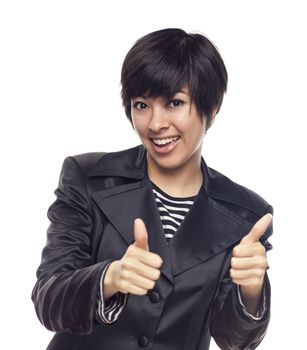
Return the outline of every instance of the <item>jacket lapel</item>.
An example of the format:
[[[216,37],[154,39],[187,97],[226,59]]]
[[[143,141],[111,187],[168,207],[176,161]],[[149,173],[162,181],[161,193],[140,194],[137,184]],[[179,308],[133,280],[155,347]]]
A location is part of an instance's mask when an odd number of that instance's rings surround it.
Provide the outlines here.
[[[93,193],[94,200],[112,224],[123,237],[127,243],[127,247],[134,243],[134,219],[141,218],[144,222],[146,226],[148,234],[148,242],[150,251],[159,255],[163,261],[161,271],[173,284],[173,276],[171,263],[167,244],[151,186],[149,182],[140,181],[136,183],[119,186],[110,189],[100,191]]]
[[[251,225],[233,216],[226,215],[222,208],[217,209],[213,200],[209,198],[203,187],[190,210],[174,236],[169,243],[169,248],[173,266],[173,275],[175,276],[191,268],[196,265],[205,261],[224,250],[232,246],[241,239],[244,235],[248,233]]]

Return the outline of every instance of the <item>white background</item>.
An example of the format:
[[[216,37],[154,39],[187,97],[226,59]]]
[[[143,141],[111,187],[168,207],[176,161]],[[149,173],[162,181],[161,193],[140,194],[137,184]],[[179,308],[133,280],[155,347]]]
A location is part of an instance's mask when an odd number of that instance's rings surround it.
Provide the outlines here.
[[[53,335],[38,322],[30,297],[49,221],[45,213],[55,198],[54,194],[63,160],[66,156],[92,151],[114,151],[140,144],[126,118],[120,100],[120,68],[126,52],[139,37],[151,31],[168,27],[179,27],[188,31],[201,31],[215,43],[222,55],[229,73],[229,88],[222,108],[205,139],[203,154],[208,164],[238,182],[256,191],[274,206],[274,235],[271,240],[274,250],[269,253],[270,275],[272,286],[272,317],[268,332],[259,349],[302,349],[307,347],[305,340],[306,315],[306,183],[306,61],[306,16],[303,6],[304,1],[192,1],[111,1],[28,1],[9,1],[0,2],[0,51],[1,177],[1,280],[0,316],[2,345],[9,349],[44,349]]]

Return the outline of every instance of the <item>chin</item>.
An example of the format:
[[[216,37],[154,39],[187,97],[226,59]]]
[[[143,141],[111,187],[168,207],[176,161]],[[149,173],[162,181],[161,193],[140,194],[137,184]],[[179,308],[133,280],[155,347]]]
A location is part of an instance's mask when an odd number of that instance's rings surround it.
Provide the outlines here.
[[[172,160],[167,157],[165,159],[161,161],[161,159],[157,160],[158,159],[153,158],[156,164],[161,168],[167,170],[174,170],[179,168],[183,166],[185,163],[184,161]]]

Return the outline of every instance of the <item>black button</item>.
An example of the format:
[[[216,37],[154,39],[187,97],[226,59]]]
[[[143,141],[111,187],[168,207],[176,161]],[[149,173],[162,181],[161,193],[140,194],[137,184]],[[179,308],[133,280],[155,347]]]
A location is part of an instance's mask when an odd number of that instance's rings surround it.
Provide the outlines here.
[[[160,296],[158,292],[154,291],[152,291],[149,295],[149,297],[151,301],[151,302],[156,303],[160,301]]]
[[[149,341],[147,337],[145,336],[140,336],[138,340],[138,343],[140,347],[146,347],[148,345]]]

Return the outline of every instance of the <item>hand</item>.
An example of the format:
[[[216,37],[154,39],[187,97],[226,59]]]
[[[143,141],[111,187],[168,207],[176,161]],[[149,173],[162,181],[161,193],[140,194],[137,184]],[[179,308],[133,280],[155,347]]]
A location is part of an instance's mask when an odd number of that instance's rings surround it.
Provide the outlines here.
[[[150,289],[154,288],[156,280],[160,277],[160,268],[163,262],[160,256],[149,251],[148,240],[148,236],[145,224],[141,219],[136,219],[134,222],[134,232],[135,242],[127,248],[125,255],[119,260],[112,262],[106,272],[106,275],[104,279],[104,293],[105,299],[119,291],[123,293],[129,293],[137,295],[145,295]]]
[[[260,237],[262,236],[272,221],[272,214],[266,214],[258,221],[256,223],[251,230],[240,242],[240,244],[233,248],[230,274],[234,283],[243,286],[262,286],[265,272],[268,266],[265,247],[259,242]]]
[[[234,247],[232,254],[230,274],[233,282],[239,285],[247,310],[254,314],[257,309],[263,285],[265,272],[268,266],[265,247],[259,242],[260,237],[265,233],[272,220],[272,214],[266,214],[258,221],[256,223],[251,230],[240,242],[240,244]]]

